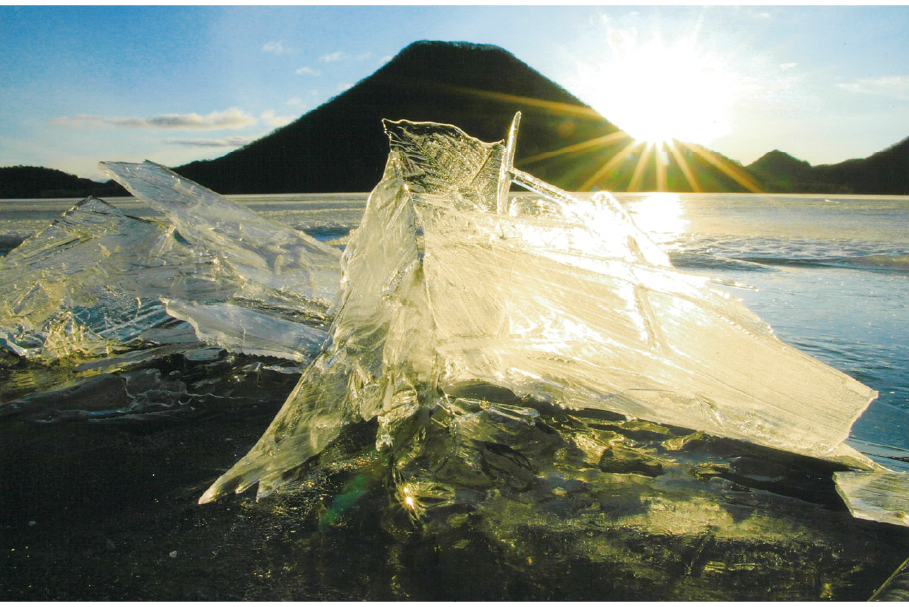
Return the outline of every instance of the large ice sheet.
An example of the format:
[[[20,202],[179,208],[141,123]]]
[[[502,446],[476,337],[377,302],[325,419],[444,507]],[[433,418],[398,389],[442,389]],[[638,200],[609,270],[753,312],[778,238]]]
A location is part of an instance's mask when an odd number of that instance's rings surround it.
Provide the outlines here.
[[[98,199],[87,198],[65,213],[44,230],[30,238],[0,260],[0,345],[23,357],[50,359],[71,356],[100,356],[142,345],[166,342],[171,319],[166,313],[160,296],[224,299],[239,288],[230,275],[223,271],[214,257],[188,246],[175,237],[173,228],[159,223],[126,216],[116,208]]]
[[[399,422],[433,405],[445,405],[469,386],[497,387],[523,398],[573,408],[601,409],[694,429],[814,457],[862,461],[861,456],[842,444],[851,426],[875,395],[874,390],[778,341],[768,326],[736,299],[711,287],[706,279],[674,270],[660,249],[641,232],[607,193],[581,200],[508,165],[515,127],[507,143],[482,143],[452,126],[386,121],[391,150],[383,179],[371,194],[362,223],[345,250],[340,305],[326,351],[316,359],[258,444],[202,496],[202,502],[258,482],[261,495],[283,482],[291,470],[322,450],[349,423],[379,417],[379,446],[394,449]],[[545,196],[544,200],[509,199],[503,179],[512,180]]]
[[[195,247],[213,253],[241,278],[241,288],[237,296],[260,305],[286,308],[309,315],[323,317],[338,290],[340,252],[293,228],[259,216],[249,209],[234,203],[162,166],[147,161],[143,163],[104,162],[100,165],[110,176],[138,198],[163,214],[175,225],[181,236]]]

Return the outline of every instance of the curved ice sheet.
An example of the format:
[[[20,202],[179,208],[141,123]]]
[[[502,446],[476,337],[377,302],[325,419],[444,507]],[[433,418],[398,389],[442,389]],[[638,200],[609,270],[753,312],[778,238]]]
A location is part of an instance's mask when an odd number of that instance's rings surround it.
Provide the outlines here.
[[[875,395],[871,389],[780,342],[763,322],[736,299],[711,287],[704,278],[679,272],[606,193],[582,201],[508,165],[515,128],[508,143],[482,143],[451,126],[386,121],[391,150],[383,179],[370,196],[363,221],[345,251],[340,305],[325,352],[315,360],[257,445],[201,497],[204,503],[229,490],[241,491],[258,481],[260,496],[285,481],[289,472],[325,447],[348,423],[379,417],[379,444],[393,450],[411,414],[455,400],[467,385],[495,386],[526,400],[574,408],[602,409],[820,458],[862,457],[842,444],[855,420]],[[541,201],[509,200],[503,179],[510,179],[545,196]]]

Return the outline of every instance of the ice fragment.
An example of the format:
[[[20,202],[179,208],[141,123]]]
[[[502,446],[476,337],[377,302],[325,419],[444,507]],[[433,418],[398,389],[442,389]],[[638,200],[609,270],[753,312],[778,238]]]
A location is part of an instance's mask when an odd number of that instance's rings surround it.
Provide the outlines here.
[[[168,223],[131,218],[103,201],[88,198],[0,261],[0,348],[28,358],[95,357],[134,348],[186,340],[175,318],[191,322],[199,339],[240,351],[300,360],[311,358],[323,340],[340,275],[340,252],[298,231],[266,219],[152,162],[140,164],[108,163],[101,165],[118,181],[164,215]],[[172,300],[169,316],[164,301]]]
[[[26,357],[51,359],[69,356],[95,356],[109,354],[143,344],[166,342],[171,329],[176,329],[159,298],[163,293],[173,297],[192,296],[207,299],[223,299],[239,287],[218,267],[214,258],[185,245],[175,238],[172,227],[127,216],[114,207],[98,199],[87,198],[65,213],[44,230],[28,239],[0,261],[0,346]]]
[[[160,165],[147,161],[141,164],[105,162],[100,165],[110,176],[138,198],[163,214],[175,225],[181,236],[197,248],[212,252],[241,278],[241,288],[236,297],[262,305],[278,307],[322,315],[332,303],[338,287],[340,251],[297,230],[255,214],[252,210],[232,202]]]
[[[321,350],[321,346],[327,337],[326,331],[301,322],[287,319],[264,310],[252,309],[229,303],[205,304],[176,300],[165,300],[167,314],[175,318],[186,321],[191,324],[199,338],[207,343],[216,344],[228,350],[252,355],[269,356],[307,362]]]
[[[882,522],[905,526],[909,526],[909,504],[906,497],[909,493],[909,474],[881,468],[870,470],[835,472],[834,477],[837,491],[843,498],[853,516],[857,518]]]
[[[664,253],[632,222],[611,196],[602,192],[588,199],[577,198],[510,166],[516,123],[507,143],[482,143],[452,126],[402,121],[384,123],[392,146],[383,178],[370,196],[362,224],[351,237],[343,258],[342,292],[327,348],[313,363],[257,445],[200,498],[204,503],[230,490],[241,491],[258,482],[260,496],[284,482],[289,472],[323,449],[349,423],[378,417],[380,447],[393,448],[403,421],[419,411],[452,401],[461,385],[487,384],[526,398],[570,408],[601,409],[698,430],[810,456],[869,463],[842,443],[852,424],[876,394],[870,388],[780,342],[766,324],[735,299],[709,285],[705,278],[674,270]],[[508,199],[508,180],[542,194],[543,199]]]

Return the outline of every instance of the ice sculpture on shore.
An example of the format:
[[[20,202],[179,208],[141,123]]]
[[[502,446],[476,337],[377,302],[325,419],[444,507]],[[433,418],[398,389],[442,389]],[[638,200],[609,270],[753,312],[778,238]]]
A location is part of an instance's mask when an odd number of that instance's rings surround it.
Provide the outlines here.
[[[111,205],[94,198],[86,199],[0,260],[0,347],[24,358],[49,360],[67,357],[96,357],[168,341],[168,334],[182,340],[186,331],[178,330],[175,319],[190,322],[200,340],[240,352],[303,360],[320,351],[328,324],[327,311],[337,291],[340,252],[299,231],[264,218],[156,164],[149,162],[139,164],[103,163],[102,167],[123,186],[165,216],[166,223],[129,217]]]
[[[285,482],[293,470],[325,448],[347,424],[378,418],[378,445],[393,451],[408,418],[418,413],[444,410],[443,417],[459,416],[457,401],[508,392],[527,403],[540,402],[568,408],[600,409],[694,429],[804,455],[870,468],[871,462],[844,444],[852,424],[875,396],[875,391],[782,343],[762,321],[737,300],[712,287],[705,278],[676,271],[656,245],[636,227],[612,197],[602,192],[587,200],[577,198],[512,167],[518,116],[506,142],[482,143],[452,126],[402,121],[384,123],[392,147],[383,178],[371,194],[360,227],[352,234],[343,258],[342,289],[328,344],[306,372],[265,434],[251,451],[204,493],[201,503],[258,484],[261,496]],[[508,197],[512,181],[543,197]]]

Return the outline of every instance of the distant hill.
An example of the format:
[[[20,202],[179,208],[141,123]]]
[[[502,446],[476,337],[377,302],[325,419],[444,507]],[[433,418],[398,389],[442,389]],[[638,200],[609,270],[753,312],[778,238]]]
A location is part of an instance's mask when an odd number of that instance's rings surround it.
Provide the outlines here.
[[[266,193],[368,191],[379,181],[389,148],[381,126],[381,118],[450,123],[483,140],[494,141],[503,138],[516,110],[523,113],[515,165],[568,190],[612,189],[692,191],[686,169],[702,191],[743,191],[752,179],[738,164],[706,151],[712,162],[684,147],[677,154],[689,165],[683,170],[674,154],[651,154],[590,107],[501,48],[485,45],[422,41],[410,45],[379,70],[340,95],[288,125],[259,140],[215,160],[199,161],[175,168],[176,172],[222,193]]]
[[[29,166],[0,167],[0,199],[23,198],[72,198],[92,196],[105,196],[112,197],[129,195],[122,187],[111,181],[100,183],[53,169]]]
[[[764,155],[746,168],[760,179],[766,190],[771,191],[801,193],[841,193],[909,195],[909,137],[900,142],[867,158],[848,160],[837,164],[813,166],[777,150]]]

